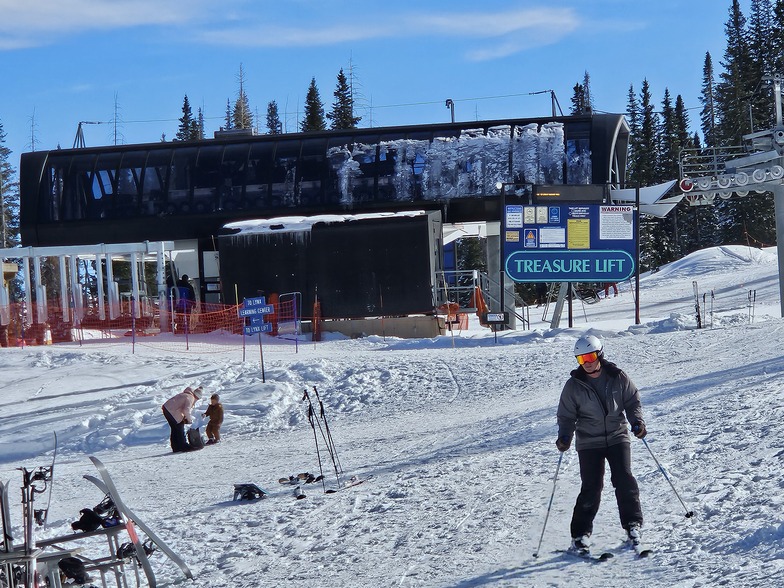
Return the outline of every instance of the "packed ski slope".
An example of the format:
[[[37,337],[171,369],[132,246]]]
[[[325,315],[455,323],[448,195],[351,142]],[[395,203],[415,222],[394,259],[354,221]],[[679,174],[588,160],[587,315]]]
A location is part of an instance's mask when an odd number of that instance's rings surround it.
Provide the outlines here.
[[[80,509],[96,505],[103,496],[81,476],[96,473],[87,456],[96,455],[106,464],[127,504],[186,560],[197,577],[192,586],[246,588],[262,586],[399,587],[643,586],[654,587],[772,586],[784,582],[784,369],[776,252],[737,246],[703,250],[640,280],[641,322],[635,325],[631,285],[622,283],[620,296],[575,308],[572,328],[565,316],[557,330],[540,320],[543,309],[532,309],[532,329],[497,334],[473,325],[468,332],[426,340],[340,339],[265,353],[266,383],[262,383],[259,363],[235,353],[163,353],[147,346],[95,344],[2,350],[4,418],[0,420],[0,475],[14,489],[22,483],[18,467],[48,464],[53,430],[61,440],[47,527],[38,529],[39,538],[67,534]],[[555,412],[562,385],[575,363],[571,351],[576,337],[587,330],[604,338],[606,355],[625,369],[640,388],[649,432],[647,442],[694,518],[685,517],[685,510],[644,444],[633,440],[633,467],[640,484],[645,518],[644,537],[656,554],[641,560],[625,548],[611,489],[606,487],[593,538],[597,549],[614,551],[614,559],[597,565],[555,552],[569,545],[568,523],[580,482],[575,450],[565,453],[539,557],[533,557],[541,536],[557,463]],[[197,452],[170,454],[160,404],[184,387],[196,383],[221,394],[226,411],[222,442]],[[366,483],[325,495],[320,484],[304,485],[305,500],[277,480],[300,472],[320,473],[303,390],[319,390],[343,470],[341,478],[373,476]],[[159,552],[152,559],[160,585],[192,585]],[[252,482],[269,491],[268,499],[232,502],[233,483]],[[321,458],[327,489],[336,487],[330,455],[322,450]],[[704,328],[697,330],[693,281],[698,283]],[[21,506],[14,504],[15,536],[21,537]]]

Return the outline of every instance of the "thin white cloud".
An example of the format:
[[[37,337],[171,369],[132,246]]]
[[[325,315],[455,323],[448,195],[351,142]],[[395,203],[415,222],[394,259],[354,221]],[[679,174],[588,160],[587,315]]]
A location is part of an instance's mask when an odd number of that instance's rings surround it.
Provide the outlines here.
[[[580,24],[579,19],[572,9],[557,9],[539,8],[537,9],[524,9],[492,13],[486,11],[479,13],[459,13],[448,15],[418,15],[407,22],[407,26],[414,26],[423,31],[428,31],[441,35],[451,36],[496,37],[514,33],[535,32],[540,29],[567,34],[575,30]]]
[[[386,38],[395,36],[396,31],[385,26],[375,25],[348,25],[343,24],[334,26],[325,25],[311,28],[275,26],[241,27],[203,32],[197,36],[200,41],[218,45],[224,45],[250,47],[306,47],[331,45],[364,40]]]
[[[214,44],[253,47],[314,47],[377,39],[431,37],[462,39],[472,39],[478,42],[494,41],[491,46],[472,49],[465,54],[472,60],[484,60],[507,56],[533,46],[555,43],[578,29],[582,22],[572,9],[538,8],[495,12],[457,12],[449,14],[427,13],[377,16],[371,20],[357,16],[349,25],[343,18],[338,26],[320,22],[305,26],[290,27],[274,24],[246,25],[205,31],[198,36],[200,41]]]
[[[179,27],[197,42],[236,47],[317,47],[376,40],[434,38],[463,41],[466,59],[477,61],[506,57],[532,47],[555,43],[572,34],[582,26],[581,18],[572,8],[524,8],[498,11],[434,11],[368,14],[355,11],[348,14],[331,14],[326,19],[314,14],[312,22],[307,21],[310,11],[298,10],[290,16],[294,25],[287,23],[288,14],[274,13],[269,5],[226,1],[222,8],[208,0],[41,0],[0,0],[0,50],[17,49],[56,42],[60,38],[89,31],[102,31],[143,26]]]
[[[187,3],[175,0],[0,0],[0,48],[20,48],[48,44],[57,39],[85,31],[108,30],[141,26],[182,24],[192,20],[206,0],[192,0]]]

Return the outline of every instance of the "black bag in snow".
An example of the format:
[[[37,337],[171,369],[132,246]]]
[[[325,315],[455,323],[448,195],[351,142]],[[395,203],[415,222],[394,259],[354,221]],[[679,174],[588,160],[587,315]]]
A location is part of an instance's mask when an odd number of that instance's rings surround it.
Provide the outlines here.
[[[102,526],[104,519],[93,510],[85,508],[80,511],[81,516],[79,520],[71,524],[73,530],[88,532],[96,530]]]
[[[85,584],[91,581],[90,577],[87,573],[84,562],[76,557],[70,556],[64,558],[58,562],[58,566],[64,575],[69,579],[73,579],[78,584]]]
[[[192,450],[202,449],[204,446],[204,442],[200,432],[198,428],[190,428],[187,432],[187,437],[190,448]]]

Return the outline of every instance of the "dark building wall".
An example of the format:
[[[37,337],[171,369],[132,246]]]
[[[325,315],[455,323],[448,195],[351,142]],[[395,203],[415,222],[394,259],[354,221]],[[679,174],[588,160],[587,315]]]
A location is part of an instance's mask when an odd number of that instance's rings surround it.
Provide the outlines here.
[[[68,245],[212,238],[224,224],[239,220],[295,214],[304,215],[412,210],[441,210],[446,222],[495,220],[500,216],[498,182],[521,182],[529,184],[599,184],[622,180],[629,129],[621,115],[595,115],[591,116],[501,120],[211,139],[202,141],[113,146],[26,153],[20,159],[20,231],[24,246]],[[608,169],[617,163],[619,179]]]
[[[261,290],[268,296],[273,293],[301,292],[303,301],[302,315],[311,317],[314,300],[318,296],[324,318],[347,318],[432,313],[435,272],[441,269],[442,251],[440,242],[441,224],[440,214],[436,212],[411,217],[403,216],[362,219],[330,223],[318,222],[308,231],[292,233],[265,233],[220,237],[221,279],[225,290],[237,286],[240,301],[246,297],[257,296]]]

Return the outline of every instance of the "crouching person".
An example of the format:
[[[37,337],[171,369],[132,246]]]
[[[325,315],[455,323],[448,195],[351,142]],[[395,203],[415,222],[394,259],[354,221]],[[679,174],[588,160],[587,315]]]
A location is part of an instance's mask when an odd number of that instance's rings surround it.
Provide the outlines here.
[[[202,387],[194,389],[187,387],[182,392],[172,397],[163,404],[162,409],[164,415],[171,429],[170,436],[170,444],[173,452],[179,452],[188,451],[190,448],[186,438],[185,429],[185,425],[192,423],[192,410],[195,404],[202,396]]]

